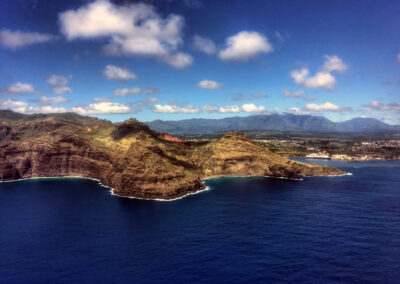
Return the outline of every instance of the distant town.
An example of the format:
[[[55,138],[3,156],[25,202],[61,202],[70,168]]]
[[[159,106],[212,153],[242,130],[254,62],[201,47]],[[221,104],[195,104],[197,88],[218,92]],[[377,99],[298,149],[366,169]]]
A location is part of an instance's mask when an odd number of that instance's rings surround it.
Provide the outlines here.
[[[393,160],[400,159],[400,139],[396,140],[360,141],[362,142],[340,141],[307,141],[291,139],[292,140],[269,140],[265,139],[256,141],[271,149],[273,152],[281,154],[288,157],[302,157],[318,159],[334,159],[346,161],[362,161],[385,160]]]
[[[266,147],[273,152],[288,157],[292,157],[318,159],[333,159],[347,161],[364,161],[387,160],[396,160],[400,159],[400,135],[383,135],[361,136],[326,134],[288,133],[262,132],[251,132],[247,134],[257,142]],[[209,137],[183,137],[195,142],[206,141],[216,139],[211,136]],[[216,138],[219,135],[215,134]]]

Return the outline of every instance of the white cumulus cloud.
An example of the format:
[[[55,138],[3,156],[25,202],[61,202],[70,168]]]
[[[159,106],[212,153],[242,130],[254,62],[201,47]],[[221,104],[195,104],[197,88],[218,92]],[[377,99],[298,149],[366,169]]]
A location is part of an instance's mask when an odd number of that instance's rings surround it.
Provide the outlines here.
[[[212,40],[208,38],[203,37],[198,35],[194,35],[193,38],[193,48],[196,50],[210,55],[215,53],[217,49],[216,46]]]
[[[329,73],[323,72],[318,72],[313,76],[306,79],[303,83],[305,87],[312,88],[316,88],[320,87],[325,89],[328,90],[333,90],[336,85],[336,78]]]
[[[1,89],[0,88],[0,93],[3,93],[17,95],[25,93],[37,94],[41,92],[38,90],[31,84],[19,82],[18,82],[14,84],[13,84],[8,87]]]
[[[296,84],[300,84],[303,85],[308,88],[317,88],[319,87],[328,90],[333,90],[336,85],[336,79],[330,73],[326,72],[319,72],[314,75],[315,76],[309,77],[308,74],[309,76],[309,71],[307,68],[303,68],[298,70],[293,70],[290,75],[294,80]]]
[[[307,111],[300,108],[295,107],[291,107],[290,109],[289,107],[289,111],[292,113],[300,115],[307,115],[311,113],[310,111]]]
[[[46,105],[38,107],[30,106],[27,102],[8,99],[0,99],[0,109],[11,109],[14,111],[26,114],[39,113],[60,113],[68,111],[65,108],[61,107],[54,107],[50,105]]]
[[[312,103],[310,104],[306,104],[305,109],[306,111],[317,112],[326,112],[324,111],[340,112],[351,111],[351,108],[347,107],[339,106],[329,102],[327,102],[323,104],[316,104]]]
[[[74,112],[85,115],[92,114],[119,114],[128,113],[132,112],[131,108],[127,105],[122,104],[118,103],[108,102],[97,102],[99,103],[95,103],[84,106],[81,106],[73,107],[72,110]]]
[[[25,112],[24,111],[29,105],[28,103],[21,101],[14,100],[8,99],[0,99],[0,108],[3,109],[11,109],[15,111],[21,112]]]
[[[327,103],[319,104],[311,103],[306,105],[304,108],[292,107],[288,110],[292,113],[302,115],[306,115],[314,113],[318,113],[320,114],[326,112],[352,112],[352,108],[351,107],[339,106],[329,102],[325,102]]]
[[[307,110],[320,112],[321,111],[336,111],[340,110],[340,107],[336,105],[329,102],[326,102],[326,103],[318,105],[319,104],[307,104],[305,108],[307,109]]]
[[[223,84],[212,80],[205,80],[207,79],[200,81],[197,85],[197,87],[207,89],[218,89],[223,87]]]
[[[309,72],[308,68],[304,68],[293,70],[290,74],[294,80],[296,84],[302,85],[308,88],[322,88],[328,90],[333,90],[336,86],[336,79],[331,73],[335,71],[342,73],[348,69],[348,67],[338,56],[334,55],[331,56],[327,55],[325,57],[326,59],[324,63],[321,68],[321,71],[316,73],[314,76],[309,76],[310,72]]]
[[[226,47],[219,52],[219,58],[223,60],[241,61],[245,61],[254,58],[261,53],[269,53],[273,51],[273,47],[265,36],[259,33],[252,31],[242,31],[237,34],[229,37],[226,40]]]
[[[70,40],[78,39],[103,38],[108,39],[108,44],[104,46],[104,51],[110,55],[130,55],[154,57],[171,65],[178,68],[183,68],[188,66],[192,63],[193,59],[190,55],[178,52],[178,47],[183,43],[182,34],[182,29],[184,25],[184,18],[178,15],[172,14],[164,18],[158,14],[153,6],[149,4],[139,3],[120,5],[114,4],[108,0],[97,0],[74,10],[69,10],[59,14],[59,19],[61,26],[61,32]]]
[[[29,45],[37,44],[46,42],[55,39],[53,35],[34,32],[29,32],[13,31],[6,29],[0,29],[0,45],[13,50],[19,49]]]
[[[290,74],[293,79],[294,79],[296,84],[301,84],[305,82],[309,74],[309,72],[308,68],[301,68],[303,69],[293,70]]]
[[[257,106],[253,104],[243,104],[241,108],[243,110],[241,111],[253,113],[262,112],[266,110],[264,106]]]
[[[243,104],[242,106],[236,105],[227,105],[219,107],[216,105],[212,104],[208,104],[204,105],[201,109],[210,113],[223,113],[221,114],[230,113],[238,113],[242,112],[255,113],[261,113],[266,111],[266,108],[263,106],[256,106],[255,104],[249,103],[251,104]]]
[[[347,70],[348,68],[348,67],[339,57],[335,55],[329,56],[330,55],[325,55],[326,60],[323,65],[321,69],[325,72],[330,72],[334,71],[343,72]]]
[[[107,79],[113,81],[111,80],[120,81],[127,81],[135,79],[137,79],[137,75],[129,70],[127,69],[112,65],[107,65],[102,73],[103,76]]]
[[[54,107],[50,105],[45,105],[47,106],[35,107],[31,107],[28,109],[28,113],[63,113],[67,112],[67,109],[63,107]]]
[[[152,107],[152,110],[153,112],[164,113],[172,114],[177,113],[191,113],[193,114],[201,112],[199,111],[201,110],[191,105],[182,106],[170,105],[163,105],[157,104]]]
[[[168,54],[160,57],[159,59],[163,61],[176,68],[182,69],[186,68],[192,64],[193,62],[193,57],[190,55],[182,52],[178,52],[173,54]]]
[[[72,92],[72,90],[68,85],[68,84],[70,77],[67,77],[53,74],[53,75],[48,76],[46,80],[47,84],[49,84],[52,88],[53,93],[57,94],[70,93]]]
[[[223,113],[237,113],[241,112],[241,108],[239,106],[235,105],[226,105],[222,107],[219,107],[218,112]]]

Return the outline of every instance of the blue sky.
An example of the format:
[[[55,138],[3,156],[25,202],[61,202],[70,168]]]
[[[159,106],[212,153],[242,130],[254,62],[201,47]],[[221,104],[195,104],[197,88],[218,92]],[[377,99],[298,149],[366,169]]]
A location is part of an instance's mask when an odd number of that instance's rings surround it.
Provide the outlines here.
[[[0,108],[9,108],[23,113],[72,111],[83,114],[119,121],[133,117],[143,121],[158,119],[170,120],[190,118],[217,118],[279,112],[320,115],[335,121],[341,121],[355,117],[374,117],[391,124],[400,124],[400,1],[238,1],[173,0],[165,1],[123,1],[99,0],[95,1],[5,0],[0,3]]]

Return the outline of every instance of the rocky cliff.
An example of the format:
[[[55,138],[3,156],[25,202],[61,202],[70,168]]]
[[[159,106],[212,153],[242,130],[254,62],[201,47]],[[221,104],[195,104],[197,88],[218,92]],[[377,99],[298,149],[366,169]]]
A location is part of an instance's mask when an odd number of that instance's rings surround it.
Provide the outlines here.
[[[98,179],[103,184],[113,188],[114,193],[123,196],[156,199],[173,199],[203,189],[202,178],[214,176],[236,176],[251,175],[281,177],[297,179],[303,176],[328,175],[344,174],[339,170],[327,167],[310,165],[292,161],[272,153],[266,148],[256,143],[242,133],[230,132],[220,139],[208,142],[190,144],[170,136],[153,131],[145,124],[133,119],[117,124],[104,120],[80,116],[76,114],[23,115],[0,110],[0,181],[37,177],[78,176]]]

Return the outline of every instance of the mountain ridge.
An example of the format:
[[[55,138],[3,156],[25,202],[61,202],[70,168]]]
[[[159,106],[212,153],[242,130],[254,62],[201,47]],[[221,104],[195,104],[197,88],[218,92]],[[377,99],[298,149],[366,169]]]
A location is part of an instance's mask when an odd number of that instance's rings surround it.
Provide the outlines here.
[[[188,134],[202,134],[212,132],[243,131],[273,131],[296,132],[323,133],[400,133],[400,125],[390,125],[376,119],[370,118],[355,118],[341,122],[334,122],[322,116],[304,115],[298,115],[286,113],[284,114],[256,115],[244,117],[232,117],[217,119],[205,119],[201,118],[169,121],[155,120],[146,123],[152,129],[159,132],[166,132],[177,135]]]

